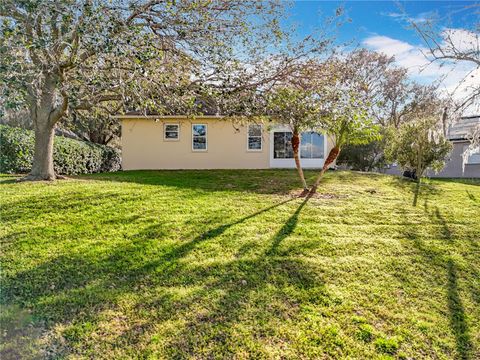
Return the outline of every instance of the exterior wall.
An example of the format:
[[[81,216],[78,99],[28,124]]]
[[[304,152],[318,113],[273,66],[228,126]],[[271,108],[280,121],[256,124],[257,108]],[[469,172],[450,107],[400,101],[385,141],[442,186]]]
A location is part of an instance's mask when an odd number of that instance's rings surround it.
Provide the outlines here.
[[[195,119],[177,118],[163,118],[158,121],[150,117],[122,118],[122,165],[124,170],[145,169],[257,169],[270,167],[270,137],[265,125],[262,130],[262,151],[248,151],[247,146],[247,125],[234,124],[227,119],[211,118],[204,117]],[[207,151],[192,151],[192,124],[207,124]],[[164,124],[180,124],[179,140],[164,140]],[[331,141],[327,139],[327,150],[325,157],[332,146]],[[294,160],[290,160],[293,168]]]
[[[466,164],[463,172],[462,167],[463,160],[462,155],[464,151],[464,147],[468,146],[468,142],[464,141],[460,141],[458,142],[452,142],[453,147],[448,160],[443,170],[436,174],[432,171],[427,172],[427,176],[431,177],[446,178],[480,178],[480,164]],[[395,175],[403,175],[403,170],[399,167],[393,166],[388,169],[385,169],[384,173]]]
[[[449,157],[450,158],[443,170],[437,174],[433,172],[429,172],[428,176],[432,177],[436,177],[473,178],[480,178],[480,164],[466,164],[463,172],[462,167],[463,159],[462,155],[464,151],[465,147],[467,147],[469,143],[466,141],[452,142],[453,147],[452,151]]]

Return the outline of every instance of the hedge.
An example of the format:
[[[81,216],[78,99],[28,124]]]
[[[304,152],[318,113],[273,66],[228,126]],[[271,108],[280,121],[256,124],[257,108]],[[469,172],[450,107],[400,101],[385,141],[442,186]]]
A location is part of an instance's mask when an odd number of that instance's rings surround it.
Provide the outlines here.
[[[115,171],[121,169],[121,161],[120,152],[116,149],[110,147],[63,137],[61,136],[55,136],[54,145],[54,169],[57,174],[71,175],[78,174]],[[0,173],[29,173],[33,161],[34,147],[34,131],[4,125],[0,125]]]

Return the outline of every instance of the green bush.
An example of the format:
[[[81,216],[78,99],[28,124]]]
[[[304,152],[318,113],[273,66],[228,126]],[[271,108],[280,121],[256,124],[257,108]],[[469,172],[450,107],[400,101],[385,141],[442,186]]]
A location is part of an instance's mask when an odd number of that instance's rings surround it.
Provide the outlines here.
[[[120,152],[114,148],[58,136],[56,136],[54,143],[54,167],[57,174],[73,175],[77,174],[116,171],[120,169],[121,163]],[[4,125],[0,125],[0,173],[26,173],[30,171],[33,159],[34,149],[34,131],[12,127]]]
[[[377,168],[383,168],[386,164],[384,154],[384,143],[381,141],[374,141],[368,144],[354,145],[346,145],[342,150],[337,161],[338,165],[342,164],[353,170],[362,171],[371,171]]]

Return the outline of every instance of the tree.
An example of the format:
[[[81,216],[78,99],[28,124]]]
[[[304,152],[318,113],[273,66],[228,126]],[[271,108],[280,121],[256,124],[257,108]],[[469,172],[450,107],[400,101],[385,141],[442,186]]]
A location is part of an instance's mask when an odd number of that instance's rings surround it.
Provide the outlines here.
[[[451,95],[458,94],[462,90],[460,100],[455,100],[450,113],[450,118],[444,117],[444,124],[446,128],[446,121],[452,123],[459,120],[461,114],[466,111],[479,113],[480,109],[480,24],[478,15],[480,8],[480,4],[472,2],[472,4],[460,7],[450,12],[443,17],[434,14],[422,21],[408,18],[411,26],[423,42],[426,48],[423,52],[426,58],[432,63],[436,63],[442,66],[452,66],[461,65],[471,69],[458,84]],[[470,144],[463,154],[464,159],[478,150],[480,142],[480,125],[469,134]],[[448,26],[451,18],[460,16],[468,17],[474,21],[466,21],[461,29],[456,29]]]
[[[480,67],[480,24],[478,20],[478,12],[480,8],[479,3],[461,7],[441,18],[436,13],[421,21],[413,19],[409,20],[411,26],[422,40],[426,48],[424,52],[425,57],[432,63],[438,63],[442,66],[449,65],[464,64],[471,67],[471,70],[459,84],[456,90],[462,85],[465,85],[466,94],[462,97],[463,99],[457,105],[457,110],[461,111],[471,106],[475,107],[478,111],[480,95],[480,81],[478,80]],[[452,16],[458,17],[461,13],[476,20],[471,22],[465,22],[464,27],[460,29],[449,28],[447,24]],[[471,24],[470,28],[467,24]]]
[[[318,100],[319,112],[317,119],[317,126],[325,130],[332,139],[334,146],[330,151],[319,174],[316,179],[311,191],[315,193],[324,174],[336,160],[343,146],[350,144],[365,144],[378,138],[379,127],[374,123],[367,91],[367,86],[358,73],[358,69],[349,61],[349,57],[342,59],[331,60],[327,63],[317,68],[316,74],[311,83],[312,88]]]
[[[120,135],[120,124],[113,116],[119,112],[111,111],[107,112],[97,108],[95,108],[88,112],[80,112],[72,111],[64,122],[66,127],[73,132],[83,140],[103,145],[107,145],[118,139]]]
[[[303,186],[304,192],[308,192],[308,188],[303,172],[300,159],[300,149],[301,135],[302,131],[315,127],[319,109],[314,94],[306,90],[293,87],[282,87],[275,89],[268,95],[267,106],[267,114],[273,118],[277,122],[288,126],[292,132],[292,148],[295,165]]]
[[[35,134],[35,153],[31,172],[26,180],[55,179],[52,156],[55,126],[70,112],[90,111],[102,104],[116,102],[126,108],[133,105],[144,110],[155,108],[159,112],[165,111],[170,103],[187,107],[194,102],[196,85],[205,82],[220,83],[245,66],[238,59],[245,56],[255,61],[260,53],[282,36],[277,19],[282,8],[275,2],[217,1],[205,0],[189,1],[136,1],[122,0],[106,2],[63,0],[21,1],[5,0],[0,3],[0,52],[1,58],[0,87],[4,101],[1,105],[9,108],[27,106],[34,126]],[[243,74],[244,86],[257,76]],[[163,99],[159,106],[152,94]]]
[[[437,117],[431,116],[420,117],[415,120],[402,125],[389,140],[389,144],[387,148],[387,157],[392,161],[396,161],[404,168],[414,170],[417,178],[417,183],[413,202],[413,206],[416,206],[420,187],[421,179],[424,175],[427,169],[431,169],[435,171],[439,171],[444,167],[447,156],[451,150],[452,146],[449,141],[445,138]]]

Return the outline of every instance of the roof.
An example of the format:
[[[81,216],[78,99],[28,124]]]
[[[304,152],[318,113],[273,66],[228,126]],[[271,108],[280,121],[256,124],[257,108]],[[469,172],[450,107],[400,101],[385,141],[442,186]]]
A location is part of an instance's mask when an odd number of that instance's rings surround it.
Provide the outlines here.
[[[166,112],[159,113],[159,112],[148,110],[133,110],[127,111],[124,115],[120,115],[114,116],[117,118],[137,118],[141,117],[152,118],[182,118],[193,117],[193,115],[189,115],[183,114],[183,110],[170,107],[166,106]],[[194,117],[209,117],[207,118],[216,117],[223,117],[219,115],[220,112],[216,104],[212,103],[200,98],[195,99],[193,107],[189,108],[189,112],[202,114]]]
[[[465,117],[460,118],[457,122],[449,126],[447,133],[447,138],[450,140],[464,140],[468,139],[468,136],[472,133],[473,129],[480,125],[480,115],[475,116],[471,116]]]
[[[117,115],[113,117],[120,119],[136,119],[140,118],[149,119],[187,119],[191,118],[200,119],[214,119],[212,118],[220,119],[226,117],[219,115],[171,115],[147,114],[139,112],[128,112],[123,115]]]

